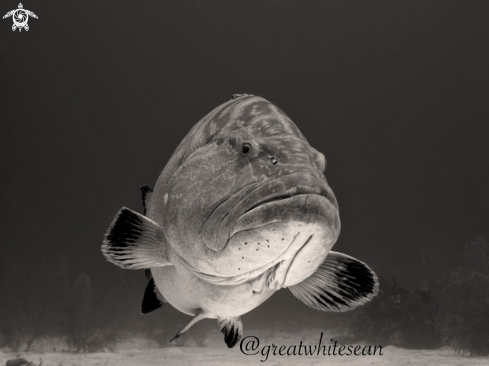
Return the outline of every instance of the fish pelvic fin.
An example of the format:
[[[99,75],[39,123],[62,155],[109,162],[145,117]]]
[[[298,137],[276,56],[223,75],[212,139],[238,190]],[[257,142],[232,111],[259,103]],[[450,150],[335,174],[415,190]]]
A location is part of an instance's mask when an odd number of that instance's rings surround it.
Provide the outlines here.
[[[141,306],[141,314],[145,315],[163,306],[164,303],[167,302],[161,293],[156,286],[155,282],[152,277],[149,281],[145,290],[143,300]]]
[[[152,220],[125,207],[123,207],[116,215],[105,235],[102,247],[102,252],[108,261],[120,267],[127,269],[142,269],[172,265],[168,259],[168,251],[169,245],[164,234],[163,228]]]
[[[153,191],[149,186],[145,185],[144,185],[140,187],[142,194],[142,198],[144,211],[143,214],[146,215],[150,208],[151,203],[151,199],[153,192]]]
[[[351,310],[370,301],[378,294],[379,284],[376,274],[364,263],[354,258],[341,253],[334,252],[330,252],[323,263],[319,267],[316,272],[306,279],[298,284],[288,287],[293,295],[310,307],[314,309],[326,311],[343,312]]]
[[[224,334],[224,339],[228,347],[229,348],[233,348],[240,340],[242,336],[243,332],[243,325],[240,317],[234,318],[226,318],[218,317],[217,321],[222,333]]]
[[[193,325],[199,321],[208,317],[208,315],[204,314],[203,310],[199,309],[192,319],[167,343],[169,343],[178,338],[189,330]]]

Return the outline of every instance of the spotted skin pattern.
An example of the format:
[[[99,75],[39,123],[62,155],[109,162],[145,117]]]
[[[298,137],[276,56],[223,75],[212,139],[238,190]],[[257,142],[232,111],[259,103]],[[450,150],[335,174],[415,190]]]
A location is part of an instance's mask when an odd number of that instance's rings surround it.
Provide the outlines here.
[[[310,307],[323,310],[346,311],[371,300],[378,292],[377,276],[362,262],[331,250],[339,235],[341,226],[337,201],[323,173],[326,167],[326,158],[308,143],[297,127],[284,112],[263,98],[242,94],[214,109],[194,126],[179,145],[160,175],[153,190],[146,186],[142,187],[145,216],[125,208],[121,209],[109,228],[101,250],[108,260],[123,268],[135,269],[150,268],[150,282],[146,290],[142,308],[143,313],[153,311],[167,302],[182,312],[194,316],[173,339],[180,337],[196,322],[205,318],[216,318],[229,348],[233,347],[242,336],[243,326],[239,317],[260,305],[279,289],[289,287],[294,295]]]

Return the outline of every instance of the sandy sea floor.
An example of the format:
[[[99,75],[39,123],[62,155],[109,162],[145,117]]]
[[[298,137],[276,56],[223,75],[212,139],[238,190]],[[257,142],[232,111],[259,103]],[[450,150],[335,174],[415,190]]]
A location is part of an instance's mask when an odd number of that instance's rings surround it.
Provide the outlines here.
[[[437,365],[458,366],[467,365],[476,366],[489,365],[489,357],[473,357],[461,356],[451,349],[447,348],[436,350],[408,350],[390,346],[382,347],[382,354],[370,355],[348,356],[315,354],[311,355],[273,355],[271,349],[266,360],[266,345],[290,346],[304,344],[313,346],[318,344],[321,331],[311,337],[312,331],[307,334],[274,334],[273,337],[260,332],[247,332],[244,337],[253,335],[260,339],[260,344],[258,348],[250,353],[259,353],[254,355],[245,355],[240,349],[239,343],[232,349],[228,349],[222,339],[220,334],[207,335],[204,347],[192,346],[190,342],[184,342],[190,345],[180,346],[158,347],[154,342],[139,338],[130,339],[119,345],[117,352],[81,354],[62,352],[42,352],[38,350],[30,352],[21,352],[20,357],[38,366],[42,358],[42,366],[79,366],[98,365],[102,366],[185,365],[282,365],[339,365],[343,364],[354,365]],[[7,360],[16,358],[18,354],[2,350],[0,354],[0,365],[6,365]],[[330,337],[323,335],[322,344],[328,347],[330,343]],[[359,344],[362,348],[365,344]]]

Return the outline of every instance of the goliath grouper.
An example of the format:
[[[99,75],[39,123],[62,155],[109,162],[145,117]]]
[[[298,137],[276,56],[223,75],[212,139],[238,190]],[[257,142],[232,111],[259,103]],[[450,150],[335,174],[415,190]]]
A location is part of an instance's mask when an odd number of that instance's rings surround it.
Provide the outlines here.
[[[149,279],[141,308],[144,315],[168,302],[180,311],[194,316],[172,340],[182,335],[195,323],[205,318],[216,318],[228,347],[232,347],[241,339],[243,327],[240,316],[254,309],[281,288],[289,288],[293,295],[313,309],[344,312],[368,302],[378,293],[378,278],[367,265],[351,257],[331,250],[340,232],[340,221],[337,201],[323,173],[326,163],[325,156],[312,147],[287,115],[265,99],[253,95],[237,94],[229,101],[216,108],[196,124],[179,145],[158,179],[154,191],[143,185],[144,216],[124,207],[117,214],[105,235],[102,251],[107,260],[125,269],[148,269]]]

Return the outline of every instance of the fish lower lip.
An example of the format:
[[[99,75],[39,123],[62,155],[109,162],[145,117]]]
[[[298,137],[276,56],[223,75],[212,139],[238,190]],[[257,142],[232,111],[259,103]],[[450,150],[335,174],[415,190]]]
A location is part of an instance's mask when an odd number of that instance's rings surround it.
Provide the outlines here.
[[[244,212],[245,214],[254,209],[262,205],[273,202],[288,199],[294,196],[295,195],[280,195],[282,196],[273,197],[269,199],[262,201],[256,204]]]

